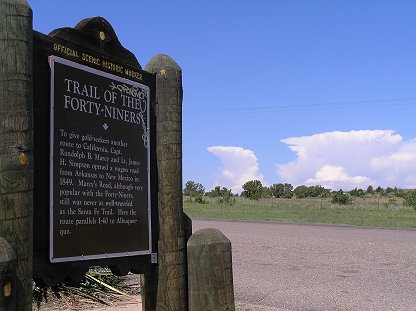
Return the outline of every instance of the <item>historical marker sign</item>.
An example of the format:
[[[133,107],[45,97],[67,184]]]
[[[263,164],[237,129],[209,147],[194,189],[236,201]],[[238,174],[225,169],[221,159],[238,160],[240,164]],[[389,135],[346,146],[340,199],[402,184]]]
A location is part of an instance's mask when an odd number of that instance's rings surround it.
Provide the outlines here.
[[[51,70],[50,165],[50,262],[58,262],[150,254],[152,244],[151,237],[149,120],[150,94],[149,88],[145,85],[52,55],[49,60]]]

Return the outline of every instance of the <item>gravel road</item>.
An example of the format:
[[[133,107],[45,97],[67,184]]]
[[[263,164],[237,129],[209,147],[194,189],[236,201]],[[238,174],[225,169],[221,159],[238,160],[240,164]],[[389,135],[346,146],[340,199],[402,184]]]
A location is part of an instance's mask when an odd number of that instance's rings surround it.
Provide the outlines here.
[[[416,230],[362,228],[321,225],[311,225],[199,220],[193,220],[194,231],[204,228],[217,228],[232,241],[234,282],[236,305],[238,311],[315,310],[416,310]]]

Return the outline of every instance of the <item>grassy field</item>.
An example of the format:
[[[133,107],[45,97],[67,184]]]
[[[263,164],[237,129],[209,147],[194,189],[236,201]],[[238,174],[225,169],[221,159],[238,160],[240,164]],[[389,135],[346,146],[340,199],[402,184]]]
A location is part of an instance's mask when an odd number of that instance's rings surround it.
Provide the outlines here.
[[[207,204],[197,204],[184,197],[184,210],[190,217],[199,218],[213,218],[256,221],[277,221],[307,223],[342,224],[346,224],[359,226],[384,227],[416,228],[416,211],[412,208],[407,207],[403,205],[400,199],[393,199],[373,197],[353,200],[353,204],[343,206],[331,204],[329,199],[262,199],[258,201],[250,200],[243,198],[236,198],[236,202],[231,205],[220,203],[216,198],[205,198]]]

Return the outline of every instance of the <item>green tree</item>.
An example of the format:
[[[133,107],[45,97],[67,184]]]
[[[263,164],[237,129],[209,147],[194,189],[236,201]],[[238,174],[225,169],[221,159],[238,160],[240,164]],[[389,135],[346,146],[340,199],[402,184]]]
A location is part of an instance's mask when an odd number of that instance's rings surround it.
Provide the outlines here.
[[[305,198],[309,196],[309,189],[308,187],[304,185],[300,185],[294,189],[294,194],[295,194],[297,198],[302,199],[300,198]]]
[[[312,186],[308,187],[308,196],[311,197],[325,197],[329,195],[330,190],[323,187],[319,185],[314,185],[316,186]]]
[[[265,198],[269,198],[273,195],[272,194],[270,187],[262,187],[262,197]]]
[[[211,197],[220,197],[221,195],[221,188],[220,186],[216,186],[215,188],[205,194]]]
[[[270,191],[273,197],[278,198],[279,198],[283,197],[284,193],[284,185],[281,183],[277,183],[279,184],[274,184],[271,186],[270,187]]]
[[[261,181],[257,180],[253,180],[246,182],[242,187],[244,191],[243,190],[243,195],[248,198],[257,200],[262,197],[263,187]]]
[[[217,186],[213,189],[205,194],[211,197],[218,198],[219,203],[230,203],[230,204],[235,202],[235,199],[233,198],[233,194],[231,189],[227,189],[226,187],[221,188],[220,186]]]
[[[375,192],[382,195],[384,193],[384,189],[379,186],[375,189]]]
[[[357,187],[349,192],[351,196],[362,197],[366,196],[365,195],[365,193],[363,189],[357,189]]]
[[[231,204],[235,202],[235,198],[233,198],[233,195],[231,189],[228,189],[225,187],[224,186],[220,192],[220,203],[226,203],[231,205]]]
[[[387,194],[394,193],[395,191],[393,188],[389,187],[388,186],[385,190],[386,195]]]
[[[288,199],[292,198],[294,194],[293,190],[293,186],[291,184],[287,183],[284,184],[283,198],[288,198]]]
[[[366,191],[367,191],[368,194],[373,194],[374,192],[374,190],[372,186],[370,185],[369,185]]]
[[[199,183],[195,183],[194,181],[189,181],[185,183],[185,187],[183,191],[183,195],[191,197],[189,199],[191,202],[193,198],[196,203],[205,203],[205,201],[202,196],[205,194],[205,189],[203,185]]]
[[[189,196],[196,195],[194,194],[199,194],[203,195],[205,193],[205,189],[203,185],[199,183],[195,183],[194,181],[189,181],[187,182],[186,182],[184,190],[184,195]]]
[[[403,189],[397,189],[397,192],[396,190],[395,195],[401,198],[406,199],[408,192]]]
[[[277,183],[279,184],[274,184],[268,188],[272,196],[276,198],[292,198],[293,196],[293,187],[291,184],[287,183]]]
[[[350,204],[352,203],[351,197],[348,194],[343,192],[341,188],[338,192],[336,192],[331,201],[332,202],[330,203],[343,205]]]

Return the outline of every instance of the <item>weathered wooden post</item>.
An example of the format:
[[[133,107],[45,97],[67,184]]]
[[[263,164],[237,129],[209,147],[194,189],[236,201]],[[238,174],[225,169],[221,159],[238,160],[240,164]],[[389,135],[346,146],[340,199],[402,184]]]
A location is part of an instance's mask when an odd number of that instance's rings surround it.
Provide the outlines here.
[[[159,234],[158,261],[159,265],[158,270],[145,274],[149,278],[158,278],[156,311],[178,311],[187,310],[186,260],[184,227],[183,220],[182,183],[182,70],[173,59],[166,55],[157,55],[150,60],[145,69],[146,71],[156,74],[156,89],[157,103],[155,108],[156,118],[156,146],[158,174],[159,181],[158,185],[159,215],[160,229]],[[150,307],[151,293],[147,292],[145,296],[145,311],[153,311]]]
[[[17,259],[14,251],[7,241],[0,237],[0,310],[5,311],[16,311],[17,296],[16,289],[17,284],[16,279],[16,273]]]
[[[20,311],[32,309],[32,258],[33,174],[32,80],[32,10],[25,0],[0,0],[0,236],[6,240],[14,250],[18,259],[17,270],[17,309]]]
[[[193,234],[189,240],[187,245],[188,263],[189,305],[189,311],[235,311],[233,284],[231,241],[218,230],[209,228],[200,230]]]

